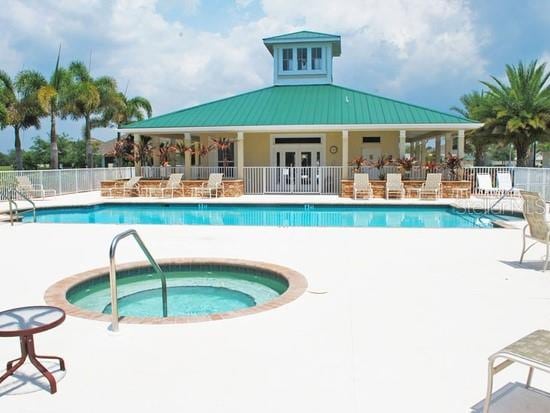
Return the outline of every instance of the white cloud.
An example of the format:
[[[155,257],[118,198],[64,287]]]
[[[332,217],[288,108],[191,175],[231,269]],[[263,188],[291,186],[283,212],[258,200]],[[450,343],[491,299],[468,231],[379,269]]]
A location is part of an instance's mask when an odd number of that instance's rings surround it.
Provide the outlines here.
[[[254,0],[235,0],[235,4],[239,7],[245,8],[249,6]]]
[[[344,73],[361,72],[363,82],[371,86],[401,94],[413,84],[418,88],[418,82],[428,84],[435,79],[461,77],[479,78],[484,72],[486,63],[481,53],[485,35],[476,31],[472,22],[472,13],[467,2],[455,0],[347,0],[343,8],[342,3],[329,0],[301,0],[300,9],[289,3],[272,0],[264,0],[263,5],[269,19],[288,22],[298,27],[341,34],[343,45],[342,58],[335,61],[336,68],[341,70],[334,75],[337,79]],[[376,84],[367,80],[372,79]]]

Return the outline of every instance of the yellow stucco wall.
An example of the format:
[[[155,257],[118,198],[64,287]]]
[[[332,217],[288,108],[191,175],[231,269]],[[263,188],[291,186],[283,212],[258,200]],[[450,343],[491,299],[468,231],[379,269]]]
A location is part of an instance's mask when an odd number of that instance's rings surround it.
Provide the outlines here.
[[[244,133],[244,166],[270,166],[270,138],[271,134],[267,133]]]
[[[362,155],[362,149],[363,145],[362,140],[363,137],[380,137],[381,154],[386,157],[390,155],[395,158],[399,158],[399,131],[376,131],[360,132],[362,131],[354,132],[349,132],[349,161]]]

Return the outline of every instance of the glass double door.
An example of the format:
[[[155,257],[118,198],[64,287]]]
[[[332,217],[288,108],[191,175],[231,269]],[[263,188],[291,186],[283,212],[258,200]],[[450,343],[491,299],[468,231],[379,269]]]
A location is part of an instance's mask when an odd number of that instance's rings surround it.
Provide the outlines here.
[[[319,166],[321,166],[321,160],[322,153],[320,149],[277,148],[274,154],[274,167],[272,173],[272,179],[267,181],[271,181],[273,187],[270,192],[289,193],[313,193],[319,191]]]

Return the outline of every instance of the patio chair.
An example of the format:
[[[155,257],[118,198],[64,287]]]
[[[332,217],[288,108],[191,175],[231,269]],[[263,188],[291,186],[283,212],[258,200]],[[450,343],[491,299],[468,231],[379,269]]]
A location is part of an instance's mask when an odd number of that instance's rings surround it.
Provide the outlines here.
[[[542,197],[536,192],[521,191],[521,195],[523,199],[523,215],[527,222],[523,229],[523,235],[522,252],[520,258],[520,263],[522,263],[525,253],[533,246],[537,243],[543,243],[546,247],[546,253],[543,271],[546,271],[548,264],[550,248],[550,224],[546,219],[546,203]],[[527,246],[527,238],[528,238],[534,241],[531,245]],[[527,230],[529,227],[529,235],[527,235]]]
[[[179,173],[175,174],[171,174],[166,182],[161,182],[158,187],[148,188],[148,196],[156,196],[165,197],[167,193],[170,193],[171,197],[174,198],[174,193],[179,191],[183,194],[183,187],[181,181],[183,177],[183,173]]]
[[[389,199],[390,195],[395,194],[399,195],[400,198],[403,198],[405,195],[404,183],[403,185],[401,178],[401,174],[393,173],[389,173],[386,177],[386,189],[385,191],[386,199]]]
[[[358,194],[366,194],[368,198],[373,198],[373,192],[372,187],[369,181],[369,175],[366,173],[355,173],[354,177],[353,188],[353,195],[356,200]]]
[[[441,185],[442,173],[428,173],[426,177],[426,181],[421,185],[419,195],[421,199],[424,195],[433,195],[434,199],[441,197]]]
[[[477,186],[475,191],[477,195],[484,195],[488,196],[492,195],[494,196],[499,195],[503,192],[498,188],[493,187],[491,175],[489,174],[480,173],[476,175]]]
[[[200,187],[194,188],[194,196],[203,196],[207,195],[211,198],[213,193],[217,199],[220,189],[224,197],[224,187],[222,179],[223,179],[223,173],[211,173],[207,182],[204,182]]]
[[[16,176],[17,186],[16,184],[16,189],[22,193],[32,198],[37,197],[38,193],[43,200],[45,198],[47,193],[50,196],[56,196],[56,191],[52,189],[44,189],[43,184],[32,184],[28,176],[22,175],[24,176]]]
[[[506,347],[489,357],[487,394],[484,402],[483,413],[489,413],[492,395],[493,376],[515,362],[529,367],[526,383],[526,388],[530,388],[534,369],[538,369],[550,373],[550,331],[544,330],[537,330]],[[505,359],[497,365],[494,366],[496,359]]]
[[[506,194],[512,196],[520,196],[520,189],[513,186],[512,181],[512,177],[510,172],[497,172],[497,185],[502,194]]]
[[[108,189],[109,196],[115,196],[112,194],[119,194],[124,197],[127,193],[131,196],[136,190],[139,195],[140,189],[139,182],[142,177],[140,176],[136,176],[131,178],[127,181],[120,182],[116,182],[114,186]]]

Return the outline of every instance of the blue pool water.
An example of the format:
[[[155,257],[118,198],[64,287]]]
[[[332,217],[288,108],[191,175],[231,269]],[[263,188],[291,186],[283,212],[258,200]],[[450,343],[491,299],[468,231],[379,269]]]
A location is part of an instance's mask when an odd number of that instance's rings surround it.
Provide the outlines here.
[[[481,213],[469,212],[446,206],[427,206],[327,205],[288,205],[258,204],[254,205],[210,204],[175,205],[171,204],[102,204],[96,206],[61,208],[48,208],[37,210],[37,222],[48,223],[126,224],[173,224],[196,225],[288,226],[311,227],[375,227],[446,228],[475,228],[492,227],[492,221],[497,219],[507,221],[518,219],[511,216],[492,215],[488,216]],[[28,212],[23,215],[23,222],[32,222],[32,215]]]
[[[197,316],[229,312],[259,305],[278,297],[288,289],[288,281],[282,277],[255,268],[199,264],[191,265],[163,269],[167,280],[167,298],[168,316]],[[158,275],[151,272],[151,269],[121,271],[118,276],[118,297],[119,312],[121,316],[162,317],[162,292]],[[108,275],[75,285],[66,294],[68,301],[79,307],[90,311],[111,314],[111,301]]]

